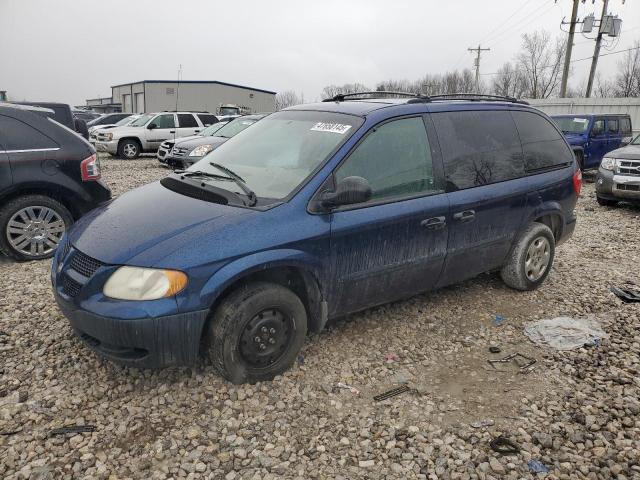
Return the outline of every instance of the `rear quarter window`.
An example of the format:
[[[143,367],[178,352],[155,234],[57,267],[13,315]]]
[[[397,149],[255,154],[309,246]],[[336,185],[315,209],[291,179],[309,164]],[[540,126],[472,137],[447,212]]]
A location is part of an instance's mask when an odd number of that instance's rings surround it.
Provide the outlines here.
[[[35,128],[21,121],[9,116],[0,115],[0,142],[6,150],[28,150],[52,148],[56,148],[60,146],[53,140]]]
[[[620,121],[620,133],[624,135],[631,135],[632,131],[631,124],[631,122],[629,118],[621,118]]]
[[[512,115],[520,137],[524,156],[525,172],[532,173],[555,168],[559,166],[572,164],[573,160],[573,153],[561,135],[551,122],[541,115],[532,112],[514,111]]]
[[[513,121],[508,111],[458,111],[432,114],[442,152],[448,191],[459,190],[504,181],[520,177],[525,174],[519,138]]]
[[[216,116],[212,114],[197,114],[198,117],[204,126],[208,126],[214,124],[218,122],[218,120]]]

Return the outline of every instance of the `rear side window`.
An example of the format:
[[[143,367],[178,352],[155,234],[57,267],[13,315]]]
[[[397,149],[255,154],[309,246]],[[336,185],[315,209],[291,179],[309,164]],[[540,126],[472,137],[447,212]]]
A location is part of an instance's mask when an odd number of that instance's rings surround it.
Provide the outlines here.
[[[549,120],[540,115],[531,112],[516,111],[512,113],[522,144],[526,171],[532,173],[573,163],[573,153],[567,145],[564,139]]]
[[[335,175],[338,182],[349,176],[358,176],[367,179],[373,190],[372,201],[379,201],[388,198],[417,195],[435,191],[435,186],[430,148],[423,119],[418,117],[391,121],[373,129],[346,160],[337,170]]]
[[[174,115],[172,114],[164,114],[162,115],[158,115],[151,123],[156,123],[156,128],[160,129],[167,128],[174,128],[175,124]]]
[[[503,181],[524,176],[524,168],[520,143],[513,120],[508,111],[459,111],[455,112],[434,113],[432,117],[435,124],[442,152],[448,191],[454,191]]]
[[[6,150],[32,150],[37,149],[56,148],[60,146],[57,143],[43,133],[31,126],[21,121],[11,117],[0,115],[0,142]]]
[[[178,114],[178,118],[179,126],[183,128],[194,128],[199,126],[196,120],[193,115],[189,114]]]
[[[617,119],[608,119],[607,122],[607,132],[609,133],[613,133],[617,134],[619,131],[619,123]]]
[[[603,119],[598,119],[594,121],[591,133],[593,137],[594,136],[602,135],[604,133],[605,127],[605,120]]]
[[[197,114],[198,117],[204,126],[208,126],[214,124],[218,122],[218,120],[216,116],[212,114]]]
[[[621,118],[620,121],[620,133],[624,135],[631,135],[632,131],[631,126],[631,122],[629,118]]]

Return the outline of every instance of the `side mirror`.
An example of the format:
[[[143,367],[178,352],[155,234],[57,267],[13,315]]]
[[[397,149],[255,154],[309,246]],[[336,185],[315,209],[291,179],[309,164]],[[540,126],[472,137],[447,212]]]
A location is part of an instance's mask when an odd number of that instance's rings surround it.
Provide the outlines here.
[[[325,192],[320,199],[320,203],[322,207],[329,209],[341,206],[367,202],[372,198],[372,189],[369,183],[365,178],[357,176],[351,176],[345,178],[338,183],[335,191],[331,192]]]
[[[149,124],[147,128],[150,130],[152,130],[157,128],[157,124],[153,123]]]

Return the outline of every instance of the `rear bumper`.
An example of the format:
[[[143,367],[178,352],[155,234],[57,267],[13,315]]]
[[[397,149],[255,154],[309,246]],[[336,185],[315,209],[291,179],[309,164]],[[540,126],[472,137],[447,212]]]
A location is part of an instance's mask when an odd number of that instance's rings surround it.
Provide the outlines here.
[[[614,172],[600,168],[596,180],[596,191],[598,196],[607,200],[615,200],[640,201],[640,175],[624,175],[614,174]]]
[[[160,368],[177,365],[192,365],[197,361],[202,331],[209,310],[198,311],[160,317],[135,319],[121,319],[102,316],[78,308],[66,300],[54,289],[58,305],[76,333],[90,349],[109,360],[122,365],[141,368]]]

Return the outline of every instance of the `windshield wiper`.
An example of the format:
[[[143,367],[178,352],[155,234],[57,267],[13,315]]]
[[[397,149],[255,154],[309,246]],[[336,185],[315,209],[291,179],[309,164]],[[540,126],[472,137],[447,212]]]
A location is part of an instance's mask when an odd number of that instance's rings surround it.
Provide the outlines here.
[[[214,162],[209,162],[210,165],[216,168],[226,174],[239,186],[248,197],[250,202],[249,206],[255,206],[257,202],[257,197],[255,193],[249,188],[244,179],[230,169],[222,165],[218,164]]]
[[[226,176],[214,174],[208,172],[200,171],[174,170],[174,173],[181,175],[183,177],[201,177],[212,178],[222,180],[233,181],[233,178]]]

